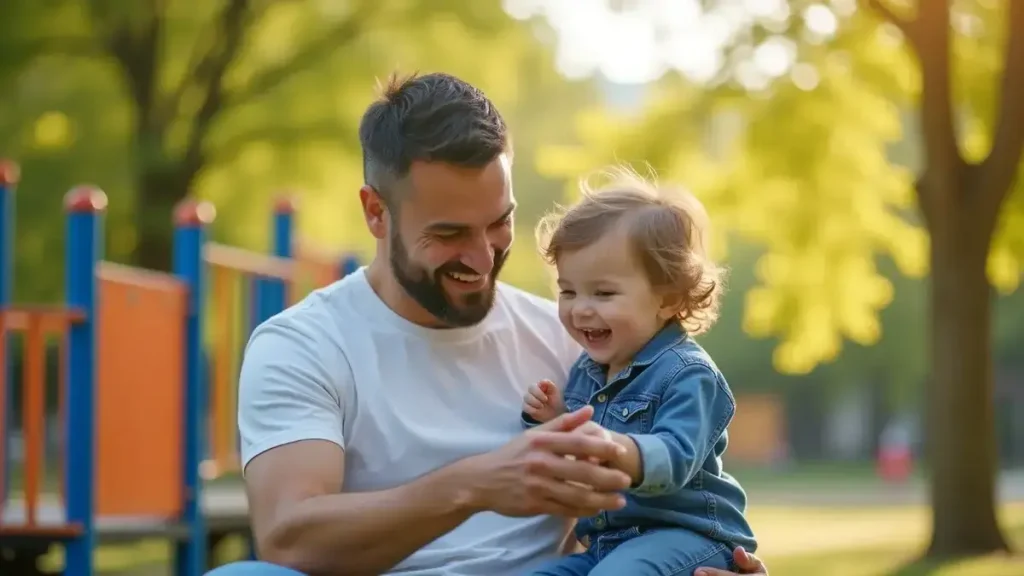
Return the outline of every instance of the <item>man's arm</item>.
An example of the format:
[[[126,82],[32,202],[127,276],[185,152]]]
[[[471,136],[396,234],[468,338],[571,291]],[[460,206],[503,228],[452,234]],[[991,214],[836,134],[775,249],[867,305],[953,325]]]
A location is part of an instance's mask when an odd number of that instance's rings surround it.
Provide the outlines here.
[[[240,378],[239,425],[243,449],[244,471],[252,525],[260,558],[311,574],[380,574],[426,544],[459,525],[470,514],[447,471],[439,471],[407,485],[379,492],[342,494],[345,465],[343,427],[355,393],[349,363],[324,330],[325,323],[301,322],[282,316],[259,327],[247,347]]]
[[[261,559],[315,576],[320,574],[377,576],[443,534],[455,528],[471,515],[469,498],[456,487],[462,484],[453,477],[457,472],[447,468],[425,476],[411,483],[388,490],[360,493],[340,493],[344,471],[344,453],[336,444],[318,440],[308,440],[274,448],[254,458],[245,469],[253,529]]]
[[[700,468],[716,440],[729,423],[735,411],[735,403],[730,393],[712,369],[699,362],[681,366],[668,376],[667,386],[661,394],[662,400],[649,434],[625,434],[612,433],[612,438],[626,449],[615,465],[631,477],[634,487],[631,491],[640,495],[654,496],[677,491],[690,481]]]
[[[586,516],[625,505],[618,492],[629,484],[623,473],[588,463],[586,459],[611,460],[620,448],[612,442],[565,433],[588,421],[593,412],[588,409],[561,417],[523,435],[497,451],[462,460],[402,486],[376,492],[342,493],[345,463],[343,430],[352,395],[351,370],[337,349],[327,344],[315,323],[299,325],[286,318],[276,318],[259,327],[248,345],[240,378],[239,417],[244,472],[254,534],[260,558],[316,576],[320,574],[379,576],[421,547],[454,528],[475,512],[489,509],[508,516],[555,514],[567,517]],[[578,456],[575,462],[561,456],[565,454]]]

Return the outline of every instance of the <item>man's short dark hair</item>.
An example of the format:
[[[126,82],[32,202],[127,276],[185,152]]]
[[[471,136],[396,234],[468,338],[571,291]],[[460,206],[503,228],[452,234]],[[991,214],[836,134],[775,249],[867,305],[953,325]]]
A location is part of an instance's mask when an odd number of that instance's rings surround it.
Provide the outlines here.
[[[363,154],[364,182],[373,187],[387,202],[393,197],[395,184],[407,175],[413,161],[442,162],[462,167],[477,168],[487,165],[509,149],[509,139],[505,122],[494,104],[477,88],[451,75],[436,73],[419,76],[415,74],[404,77],[392,76],[380,99],[369,106],[361,121],[359,133]]]

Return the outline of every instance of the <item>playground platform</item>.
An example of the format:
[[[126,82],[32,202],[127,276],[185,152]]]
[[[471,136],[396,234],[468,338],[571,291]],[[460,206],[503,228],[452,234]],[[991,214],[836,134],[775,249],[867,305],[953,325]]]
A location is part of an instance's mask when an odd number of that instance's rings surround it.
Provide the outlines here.
[[[204,489],[201,498],[201,506],[210,540],[214,543],[226,535],[245,533],[249,530],[247,500],[241,483],[214,484]],[[119,516],[96,517],[94,527],[97,544],[117,544],[152,538],[182,540],[190,538],[187,524],[160,516]],[[42,533],[51,530],[54,539],[63,540],[62,534],[69,532],[65,508],[61,499],[55,494],[45,494],[37,502],[34,524]],[[20,531],[16,530],[6,533],[3,526],[25,526],[28,520],[28,502],[23,498],[8,499],[0,521],[0,538],[6,543],[19,537]]]
[[[105,193],[93,186],[75,187],[64,198],[65,238],[63,303],[25,304],[12,302],[15,250],[15,188],[19,181],[17,165],[0,160],[0,383],[0,575],[29,576],[42,573],[38,559],[55,546],[63,547],[65,576],[92,576],[97,545],[161,537],[174,543],[173,572],[176,576],[199,576],[211,568],[211,549],[228,534],[249,535],[246,500],[238,478],[237,378],[244,347],[253,328],[311,291],[334,281],[358,266],[354,258],[311,252],[295,235],[295,204],[285,197],[275,203],[271,218],[272,242],[267,254],[218,243],[207,238],[217,213],[211,203],[185,198],[167,218],[173,222],[173,267],[169,274],[103,260]],[[24,447],[16,457],[10,449],[12,432],[18,430]],[[13,353],[21,351],[21,374],[14,374]],[[56,351],[57,366],[47,365],[48,350]],[[47,420],[56,421],[56,439]],[[13,470],[19,471],[19,482],[12,482]]]

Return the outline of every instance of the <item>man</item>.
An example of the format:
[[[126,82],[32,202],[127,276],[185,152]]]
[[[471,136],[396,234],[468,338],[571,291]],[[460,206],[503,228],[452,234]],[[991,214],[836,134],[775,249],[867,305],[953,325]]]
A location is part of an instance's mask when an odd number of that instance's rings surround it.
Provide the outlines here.
[[[239,411],[242,459],[254,536],[262,563],[239,563],[214,571],[221,576],[319,575],[518,576],[559,551],[573,519],[624,506],[622,492],[631,481],[622,473],[590,462],[608,460],[619,448],[607,439],[573,432],[593,414],[590,406],[523,434],[518,413],[524,390],[542,378],[562,382],[580,350],[560,326],[554,304],[495,281],[512,245],[514,202],[511,183],[509,138],[501,115],[479,90],[452,76],[436,74],[392,81],[381,100],[369,106],[360,128],[366,180],[359,194],[368,229],[378,242],[371,265],[316,293],[260,326],[249,341],[241,373]],[[766,573],[760,562],[738,550],[737,559],[749,573]]]

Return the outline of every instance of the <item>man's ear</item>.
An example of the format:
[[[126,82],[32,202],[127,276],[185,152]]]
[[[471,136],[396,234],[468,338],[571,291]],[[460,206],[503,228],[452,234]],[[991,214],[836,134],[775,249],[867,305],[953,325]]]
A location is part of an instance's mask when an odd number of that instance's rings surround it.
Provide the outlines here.
[[[387,207],[378,191],[369,185],[363,185],[360,189],[359,195],[365,219],[368,229],[375,238],[380,239],[384,239],[388,237],[388,228]]]

